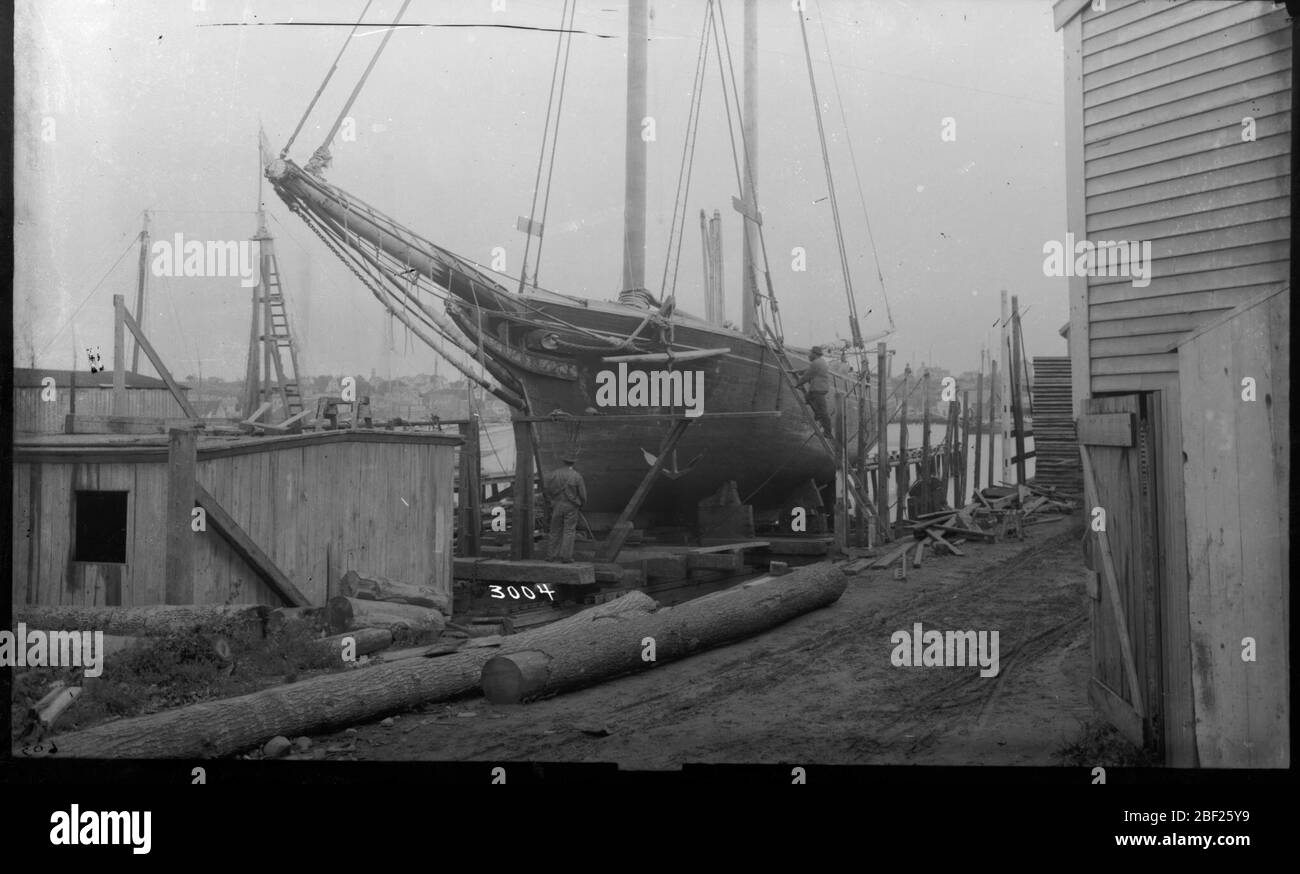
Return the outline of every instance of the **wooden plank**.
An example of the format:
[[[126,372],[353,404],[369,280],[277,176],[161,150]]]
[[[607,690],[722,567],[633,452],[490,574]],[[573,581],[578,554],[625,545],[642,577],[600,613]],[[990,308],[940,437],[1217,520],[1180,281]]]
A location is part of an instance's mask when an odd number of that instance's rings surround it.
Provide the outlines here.
[[[1107,414],[1083,414],[1076,421],[1076,433],[1079,444],[1124,447],[1133,446],[1135,441],[1135,416],[1131,413],[1111,413]]]
[[[1143,728],[1143,719],[1124,699],[1093,676],[1088,682],[1088,697],[1090,702],[1098,712],[1120,731],[1122,735],[1139,748],[1144,745]]]
[[[533,557],[534,519],[534,442],[531,424],[517,419],[513,423],[515,450],[513,525],[511,541],[511,557],[516,560],[527,560]]]
[[[125,416],[127,412],[127,404],[125,384],[125,308],[123,295],[113,295],[114,315],[114,329],[113,414],[117,416]]]
[[[125,325],[131,332],[135,338],[139,348],[143,349],[160,377],[167,386],[172,395],[184,412],[187,418],[200,418],[190,403],[184,392],[175,381],[159,355],[154,349],[136,322],[133,316],[122,307],[122,317]]]
[[[151,418],[131,416],[75,416],[70,414],[65,417],[63,431],[67,434],[165,434],[174,428],[189,429],[203,428],[206,420],[181,418]]]
[[[779,555],[826,555],[832,542],[831,538],[819,537],[773,537],[768,539],[767,551]]]
[[[205,509],[208,525],[220,535],[270,589],[290,606],[309,606],[311,602],[290,580],[215,498],[200,484],[195,482],[195,496],[197,503]]]
[[[987,542],[994,542],[996,539],[996,534],[991,531],[985,531],[978,529],[965,528],[948,524],[943,524],[939,525],[926,525],[926,531],[936,531],[961,535],[965,537],[983,540]]]
[[[1237,319],[1252,309],[1268,302],[1273,298],[1289,290],[1289,286],[1283,286],[1262,291],[1257,293],[1230,312],[1217,317],[1200,326],[1197,330],[1173,344],[1171,348],[1176,348],[1197,339],[1206,333]]]
[[[880,557],[869,566],[873,569],[880,569],[887,568],[908,552],[913,548],[914,542],[909,539],[898,545]]]
[[[621,513],[606,541],[599,546],[598,556],[603,561],[612,561],[616,558],[632,528],[632,520],[639,510],[668,458],[672,457],[674,451],[680,439],[692,420],[682,419],[674,423],[659,451],[658,455],[641,481]]]
[[[936,530],[932,529],[927,529],[926,533],[928,538],[935,543],[946,548],[953,554],[957,556],[964,556],[965,553],[943,537],[943,535]]]
[[[686,558],[688,570],[720,570],[734,572],[740,571],[744,563],[744,557],[738,552],[728,552],[724,553],[689,553]]]
[[[925,545],[925,541],[919,541],[916,545],[915,553],[912,562],[914,567],[920,568],[923,564]]]
[[[504,560],[457,557],[453,561],[453,575],[455,579],[501,582],[538,583],[576,585],[593,585],[597,582],[595,565],[586,562],[556,563],[539,560]]]
[[[243,424],[253,425],[263,415],[272,408],[271,402],[262,402],[257,409],[253,411],[249,417],[243,420]]]
[[[193,430],[174,429],[169,432],[169,449],[167,469],[167,496],[163,519],[165,531],[165,604],[181,605],[196,603],[194,588],[195,542],[196,533],[191,529],[191,515],[193,510],[196,481],[196,434]]]
[[[605,363],[638,362],[663,363],[701,360],[727,354],[731,351],[729,347],[692,350],[678,352],[650,353],[601,357]]]
[[[724,542],[711,545],[707,543],[712,538],[702,538],[701,542],[705,545],[688,550],[692,553],[706,553],[740,551],[762,548],[770,545],[770,541],[762,540],[735,542]]]
[[[1140,717],[1146,712],[1142,701],[1142,687],[1138,679],[1135,658],[1130,640],[1125,608],[1119,592],[1118,579],[1108,537],[1105,530],[1096,531],[1097,552],[1101,560],[1102,574],[1115,622],[1124,670],[1129,684],[1133,708]],[[1080,451],[1089,506],[1099,506],[1098,490],[1087,445],[1080,445]]]

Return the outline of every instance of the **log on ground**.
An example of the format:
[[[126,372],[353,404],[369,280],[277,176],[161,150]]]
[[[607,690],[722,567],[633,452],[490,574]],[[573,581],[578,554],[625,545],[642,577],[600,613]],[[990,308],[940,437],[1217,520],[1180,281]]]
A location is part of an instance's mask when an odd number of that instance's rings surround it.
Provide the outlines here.
[[[418,641],[424,638],[433,639],[445,628],[445,618],[438,610],[410,605],[335,596],[327,603],[329,631],[339,633],[366,628],[386,629],[392,633],[395,640]]]
[[[290,737],[341,728],[428,702],[446,699],[477,689],[484,664],[498,652],[532,645],[532,641],[566,628],[578,633],[591,624],[607,622],[622,614],[647,614],[658,605],[642,592],[632,592],[616,601],[600,605],[537,630],[513,636],[474,640],[476,646],[436,658],[410,658],[322,676],[234,698],[211,701],[140,717],[116,720],[83,730],[56,736],[58,752],[53,756],[63,758],[210,758],[226,756],[258,745],[279,734]]]
[[[408,583],[377,576],[363,576],[350,569],[341,579],[341,592],[344,596],[365,600],[376,600],[436,609],[446,615],[451,614],[451,599],[446,594],[440,593],[431,587]]]
[[[512,647],[484,664],[482,682],[484,693],[493,703],[513,703],[549,695],[648,667],[642,657],[645,638],[654,638],[655,665],[678,659],[718,645],[749,637],[792,618],[836,601],[846,588],[847,579],[841,570],[828,562],[801,568],[787,575],[746,584],[645,615],[627,614],[550,634],[544,628],[524,647]]]
[[[218,633],[241,639],[261,639],[264,635],[269,608],[264,605],[160,605],[140,607],[97,607],[66,605],[14,605],[13,623],[25,623],[27,627],[54,630],[98,630],[110,635],[139,636],[197,632]]]
[[[312,646],[329,654],[342,657],[345,651],[345,641],[352,640],[352,655],[359,656],[374,653],[385,649],[392,645],[393,639],[392,632],[387,629],[377,628],[364,628],[353,631],[349,631],[312,641]]]

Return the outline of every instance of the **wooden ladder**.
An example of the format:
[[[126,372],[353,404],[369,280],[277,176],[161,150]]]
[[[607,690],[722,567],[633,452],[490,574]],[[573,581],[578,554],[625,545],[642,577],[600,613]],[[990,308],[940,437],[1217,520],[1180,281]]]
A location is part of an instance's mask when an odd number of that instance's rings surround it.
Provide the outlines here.
[[[274,362],[287,417],[295,416],[303,412],[304,408],[300,386],[296,348],[290,331],[287,312],[275,256],[272,252],[264,261],[264,287],[270,314],[269,335],[263,336],[263,340],[271,339],[274,343]],[[288,369],[286,369],[283,353],[288,350]]]
[[[843,461],[842,452],[823,431],[806,397],[798,389],[797,380],[801,375],[793,366],[781,343],[771,336],[770,328],[765,327],[766,344],[777,359],[787,384],[796,397],[802,401],[802,408],[814,431],[824,448],[835,461],[836,467],[851,490],[860,510],[873,519],[876,515],[874,507],[867,498],[866,491],[858,476]]]

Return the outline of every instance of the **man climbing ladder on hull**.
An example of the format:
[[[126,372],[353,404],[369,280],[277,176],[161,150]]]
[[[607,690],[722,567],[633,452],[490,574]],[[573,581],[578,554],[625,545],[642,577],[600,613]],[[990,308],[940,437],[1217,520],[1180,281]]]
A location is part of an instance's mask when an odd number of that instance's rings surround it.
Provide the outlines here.
[[[821,346],[813,346],[810,350],[810,364],[794,385],[797,389],[807,383],[806,398],[818,422],[829,438],[834,439],[834,432],[828,407],[827,398],[830,387],[830,374],[829,365],[824,356],[824,351]]]

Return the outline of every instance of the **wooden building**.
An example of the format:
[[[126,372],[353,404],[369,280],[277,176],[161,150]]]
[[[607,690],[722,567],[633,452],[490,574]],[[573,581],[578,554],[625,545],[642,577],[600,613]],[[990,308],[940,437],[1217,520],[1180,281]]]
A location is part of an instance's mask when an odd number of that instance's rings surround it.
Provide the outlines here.
[[[1070,355],[1079,444],[1091,525],[1087,548],[1093,576],[1093,673],[1089,693],[1094,705],[1130,736],[1162,751],[1167,764],[1183,767],[1285,767],[1289,765],[1289,291],[1292,279],[1293,17],[1284,4],[1198,0],[1059,0],[1054,7],[1056,26],[1064,29],[1068,231],[1075,241],[1150,243],[1150,271],[1143,277],[1086,263],[1070,277]],[[1104,531],[1097,531],[1097,507],[1104,512]]]
[[[14,434],[55,434],[64,432],[66,416],[74,412],[79,416],[113,416],[113,374],[110,369],[96,373],[57,370],[14,368]],[[126,408],[122,415],[160,419],[184,418],[186,414],[163,380],[129,372],[125,374]]]
[[[348,571],[424,584],[451,598],[452,560],[453,474],[458,437],[434,433],[342,430],[269,437],[204,437],[174,430],[170,436],[62,435],[17,439],[14,454],[13,598],[16,603],[138,606],[169,603],[264,603],[282,607],[287,600],[274,581],[287,579],[307,603],[319,605],[338,592],[338,579]],[[191,530],[196,501],[205,511],[205,531]],[[190,460],[187,468],[175,447],[189,439]],[[178,553],[192,573],[175,573]]]

